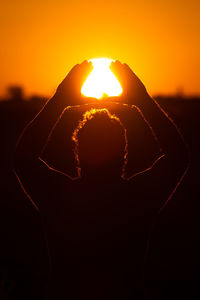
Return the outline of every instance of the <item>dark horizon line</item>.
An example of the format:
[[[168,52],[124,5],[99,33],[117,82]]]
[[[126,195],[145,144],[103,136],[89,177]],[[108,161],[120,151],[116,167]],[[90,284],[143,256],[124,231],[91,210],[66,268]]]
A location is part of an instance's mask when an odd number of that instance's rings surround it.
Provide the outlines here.
[[[157,94],[151,96],[156,99],[161,99],[171,99],[169,98],[176,99],[183,99],[187,100],[192,99],[200,99],[200,94],[190,94],[192,95],[179,94],[173,93],[175,94]],[[19,100],[27,102],[35,99],[46,100],[51,98],[53,96],[47,96],[38,94],[34,94],[32,95],[27,97],[27,96],[22,97],[17,99],[17,100]],[[5,101],[9,101],[16,100],[16,99],[15,97],[1,96],[0,97],[0,102]]]

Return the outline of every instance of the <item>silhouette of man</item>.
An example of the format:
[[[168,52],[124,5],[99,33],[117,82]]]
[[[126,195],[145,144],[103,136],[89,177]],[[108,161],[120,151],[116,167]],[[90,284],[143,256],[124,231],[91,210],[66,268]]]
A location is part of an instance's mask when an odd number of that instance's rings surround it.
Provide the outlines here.
[[[138,107],[153,129],[159,141],[164,154],[148,169],[126,180],[122,175],[127,156],[127,149],[126,130],[120,120],[104,109],[86,113],[73,134],[73,138],[75,142],[75,153],[78,165],[81,170],[80,177],[72,179],[67,175],[55,170],[50,167],[40,158],[41,152],[54,125],[67,106],[84,104],[80,91],[86,77],[91,72],[92,64],[86,61],[74,67],[59,86],[55,94],[25,129],[18,143],[15,156],[15,171],[18,178],[29,198],[41,214],[46,232],[51,260],[51,277],[49,285],[48,299],[134,299],[141,299],[140,275],[150,227],[155,216],[171,197],[187,170],[188,158],[187,149],[183,140],[176,127],[166,114],[148,94],[144,86],[128,66],[117,61],[111,64],[111,68],[120,80],[124,91],[121,97],[124,102]]]

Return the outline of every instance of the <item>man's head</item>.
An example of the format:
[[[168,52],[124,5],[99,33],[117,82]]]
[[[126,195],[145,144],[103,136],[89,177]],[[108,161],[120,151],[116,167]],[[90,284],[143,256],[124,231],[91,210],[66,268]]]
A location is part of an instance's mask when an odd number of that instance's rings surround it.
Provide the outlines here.
[[[113,115],[106,109],[93,109],[84,113],[83,119],[79,123],[76,129],[74,130],[72,138],[75,143],[74,151],[78,169],[80,175],[80,169],[82,175],[86,177],[90,176],[101,177],[119,177],[124,175],[126,163],[127,163],[127,153],[128,147],[126,130],[120,119]]]

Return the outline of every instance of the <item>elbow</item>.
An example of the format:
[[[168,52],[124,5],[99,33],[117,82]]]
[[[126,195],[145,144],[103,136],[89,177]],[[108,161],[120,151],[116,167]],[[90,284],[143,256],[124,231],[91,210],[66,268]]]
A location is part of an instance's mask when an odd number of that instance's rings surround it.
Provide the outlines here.
[[[191,164],[191,156],[189,147],[187,145],[183,145],[180,147],[174,148],[169,150],[165,155],[167,158],[169,164],[171,165],[172,169],[174,169],[180,172],[180,173],[184,173],[187,169],[188,170]]]

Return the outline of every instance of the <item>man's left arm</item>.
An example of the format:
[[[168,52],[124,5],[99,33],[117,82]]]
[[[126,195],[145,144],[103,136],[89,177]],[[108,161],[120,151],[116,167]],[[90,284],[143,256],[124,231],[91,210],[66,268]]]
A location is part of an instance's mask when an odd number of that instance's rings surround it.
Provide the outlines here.
[[[160,145],[163,155],[147,170],[133,176],[132,179],[137,180],[140,182],[146,182],[147,189],[146,192],[148,198],[148,190],[153,192],[152,206],[158,209],[167,203],[182,180],[188,169],[190,164],[190,160],[188,147],[182,135],[172,119],[168,115],[153,98],[151,98],[147,92],[145,87],[139,79],[129,67],[128,65],[120,63],[118,61],[112,64],[112,69],[118,77],[124,89],[122,96],[129,105],[136,106],[149,126],[153,131]]]

